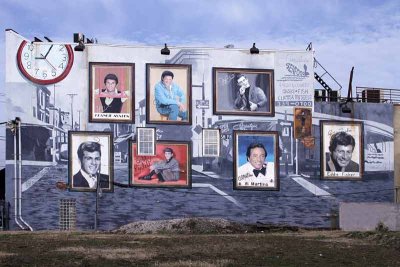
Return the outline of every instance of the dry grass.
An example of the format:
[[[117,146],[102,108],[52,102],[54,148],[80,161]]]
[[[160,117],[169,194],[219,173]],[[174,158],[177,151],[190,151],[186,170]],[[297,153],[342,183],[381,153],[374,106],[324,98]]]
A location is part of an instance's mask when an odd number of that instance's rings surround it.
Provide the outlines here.
[[[15,256],[18,254],[12,253],[11,253],[0,251],[0,258],[7,257]]]
[[[157,222],[152,222],[147,228],[146,223],[134,224],[113,233],[97,232],[84,233],[80,232],[0,232],[0,266],[322,266],[400,266],[400,233],[386,232],[354,233],[347,233],[339,231],[311,231],[302,229],[290,228],[254,227],[231,225],[225,221],[192,220],[169,222],[170,228],[157,227]],[[147,232],[152,228],[156,234],[131,234],[137,231],[134,225],[140,225],[140,231]],[[159,225],[166,226],[165,221],[161,221]],[[206,230],[202,234],[201,229]]]
[[[110,260],[127,259],[131,259],[144,260],[152,258],[157,254],[141,248],[136,249],[128,248],[101,248],[79,247],[62,247],[55,250],[57,252],[77,253],[83,256],[93,260],[102,258]]]
[[[225,259],[220,259],[215,262],[216,263],[212,263],[201,261],[181,260],[175,262],[161,263],[157,262],[153,265],[155,266],[160,267],[180,267],[184,266],[201,267],[219,267],[230,266],[232,265],[232,261]]]

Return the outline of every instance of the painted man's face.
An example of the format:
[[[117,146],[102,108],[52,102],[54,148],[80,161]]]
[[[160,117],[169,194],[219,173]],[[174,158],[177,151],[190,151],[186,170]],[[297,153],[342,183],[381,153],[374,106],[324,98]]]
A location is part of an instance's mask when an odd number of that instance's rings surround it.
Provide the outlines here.
[[[81,166],[84,171],[90,175],[95,175],[98,171],[100,166],[101,160],[101,156],[99,152],[97,151],[92,152],[84,151],[83,154],[83,156],[81,164],[83,166]]]
[[[168,88],[172,85],[173,78],[171,77],[173,76],[164,76],[163,80],[162,81],[164,85]]]
[[[116,81],[111,79],[107,79],[105,84],[107,92],[114,92],[117,84],[116,85]]]
[[[166,151],[164,154],[167,161],[171,159],[173,154],[170,152]]]
[[[247,78],[243,76],[241,76],[237,81],[238,85],[241,87],[247,88],[251,86],[250,85],[249,82]]]
[[[332,154],[333,159],[337,162],[340,167],[345,167],[350,163],[352,156],[353,151],[354,149],[352,145],[346,145],[348,146],[341,145],[337,145],[336,149],[333,152],[333,156]]]
[[[258,170],[262,169],[266,157],[265,152],[266,151],[262,148],[257,147],[250,150],[250,157],[248,157],[248,160],[253,167]]]

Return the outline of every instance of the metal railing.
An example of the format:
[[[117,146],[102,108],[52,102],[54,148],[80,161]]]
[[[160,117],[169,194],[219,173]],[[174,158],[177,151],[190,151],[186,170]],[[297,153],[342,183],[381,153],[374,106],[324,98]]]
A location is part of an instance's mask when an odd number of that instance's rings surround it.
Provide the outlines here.
[[[363,102],[384,103],[389,103],[396,104],[400,103],[400,90],[398,89],[381,88],[369,87],[356,87],[356,90],[357,102]]]
[[[367,87],[356,87],[356,92],[355,97],[350,98],[350,101],[355,102],[381,103],[398,104],[400,103],[400,90],[398,89],[379,88]],[[314,98],[316,102],[348,102],[347,97],[341,97],[340,94],[331,94],[335,91],[329,91],[322,89],[315,89],[315,93]]]

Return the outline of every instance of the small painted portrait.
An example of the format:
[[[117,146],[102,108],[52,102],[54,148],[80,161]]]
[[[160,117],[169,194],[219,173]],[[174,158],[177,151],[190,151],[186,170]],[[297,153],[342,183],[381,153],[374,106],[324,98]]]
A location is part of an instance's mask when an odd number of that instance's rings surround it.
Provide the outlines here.
[[[294,110],[294,135],[295,139],[301,139],[305,137],[311,136],[312,130],[312,109],[310,108],[301,108],[295,107]]]
[[[112,154],[112,137],[111,133],[101,132],[79,132],[69,131],[69,183],[71,191],[96,191],[98,186],[105,192],[112,192],[113,188],[112,181],[113,181]]]
[[[129,182],[131,186],[154,187],[170,187],[191,188],[191,146],[189,142],[177,141],[158,141],[156,144],[156,151],[155,155],[137,155],[137,143],[130,142],[130,180]]]
[[[100,63],[90,62],[89,67],[90,71],[89,76],[90,89],[89,106],[90,107],[89,118],[89,122],[107,122],[130,123],[134,122],[134,64],[124,63]]]
[[[274,116],[274,85],[273,70],[251,69],[219,68],[213,68],[213,90],[214,96],[213,101],[214,114],[221,115],[247,115],[251,116],[255,115],[260,116]]]
[[[234,131],[234,189],[265,190],[279,190],[279,171],[278,154],[279,140],[277,132],[253,131]]]
[[[321,170],[321,177],[327,179],[361,179],[363,172],[363,143],[362,132],[363,126],[362,122],[327,121],[321,121],[321,133],[322,143],[321,147],[322,151]]]
[[[146,117],[147,123],[168,124],[191,124],[191,65],[176,64],[172,65],[166,64],[146,64],[147,78],[147,82],[146,97],[147,101],[146,106]]]

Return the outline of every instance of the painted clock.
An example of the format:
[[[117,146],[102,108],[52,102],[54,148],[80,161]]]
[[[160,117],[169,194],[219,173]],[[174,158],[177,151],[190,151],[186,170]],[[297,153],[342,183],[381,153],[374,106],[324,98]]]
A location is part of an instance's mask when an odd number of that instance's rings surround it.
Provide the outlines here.
[[[20,45],[17,54],[17,65],[22,74],[29,80],[36,84],[45,85],[53,84],[61,81],[68,75],[72,67],[74,59],[74,54],[71,45],[46,43],[32,43],[24,40]]]

